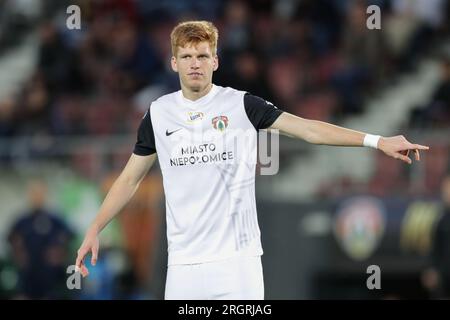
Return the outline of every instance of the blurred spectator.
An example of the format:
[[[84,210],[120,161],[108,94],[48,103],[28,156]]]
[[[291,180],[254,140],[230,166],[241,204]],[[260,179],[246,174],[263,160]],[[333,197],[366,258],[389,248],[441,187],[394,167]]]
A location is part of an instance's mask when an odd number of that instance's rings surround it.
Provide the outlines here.
[[[1,101],[0,102],[0,137],[6,137],[11,136],[14,132],[14,126],[13,119],[15,104],[14,100],[12,98],[8,98]]]
[[[422,24],[434,28],[440,27],[444,23],[445,17],[445,0],[433,0],[421,1],[399,0],[392,0],[392,5],[394,12],[400,15],[405,15],[412,19],[419,21]]]
[[[51,132],[50,119],[52,100],[51,102],[51,97],[46,80],[46,77],[42,74],[36,73],[27,84],[19,98],[18,107],[16,110],[16,120],[19,120],[17,124],[18,125],[17,130],[21,135],[31,135],[40,132]]]
[[[56,214],[45,208],[46,204],[47,189],[45,184],[41,181],[32,181],[28,187],[28,195],[30,208],[13,225],[9,233],[8,239],[11,246],[11,252],[16,265],[19,271],[18,296],[15,298],[36,299],[55,299],[67,297],[68,291],[66,287],[66,257],[68,246],[73,234],[67,225]]]
[[[425,173],[425,177],[423,181],[423,188],[420,192],[424,195],[438,195],[440,192],[443,180],[446,174],[446,168],[449,158],[449,150],[447,144],[440,144],[436,143],[430,148],[429,152],[425,155],[423,164]]]
[[[409,1],[408,0],[392,0],[392,15],[387,18],[385,36],[391,52],[395,58],[395,64],[398,68],[403,69],[414,68],[418,57],[429,48],[435,37],[446,26],[445,7],[449,5],[443,0]]]
[[[243,1],[237,0],[227,2],[224,12],[225,12],[225,21],[221,45],[221,50],[223,50],[226,56],[233,55],[237,52],[247,49],[250,44],[251,46],[250,37],[249,12],[247,4]]]
[[[380,32],[376,30],[369,30],[366,25],[366,5],[364,1],[353,1],[347,13],[347,22],[342,33],[341,47],[339,54],[339,63],[335,72],[332,78],[332,82],[339,94],[344,111],[349,112],[358,112],[362,111],[364,94],[367,93],[368,87],[376,77],[376,72],[380,72],[380,68],[384,52]]]
[[[432,244],[431,257],[431,267],[423,272],[422,277],[422,281],[425,287],[429,289],[432,298],[443,299],[450,299],[450,167],[447,173],[448,173],[442,184],[442,190],[441,194],[443,206],[443,213],[436,226]]]
[[[14,118],[15,101],[11,98],[7,98],[3,100],[0,100],[0,139],[4,139],[9,137],[13,137],[15,131]],[[8,148],[2,141],[0,144],[0,163],[5,162],[10,162],[10,156],[8,152]]]
[[[68,92],[82,92],[85,88],[85,84],[79,69],[80,63],[77,52],[68,47],[63,40],[54,23],[50,21],[46,21],[39,26],[40,47],[38,55],[38,62],[37,66],[38,72],[42,74],[51,94],[60,94]]]
[[[421,128],[425,127],[442,128],[448,128],[450,125],[450,58],[444,58],[441,63],[442,76],[439,84],[432,95],[431,100],[425,108],[418,108],[412,111],[410,122],[412,126]]]
[[[333,90],[322,89],[324,90],[317,90],[317,92],[312,92],[304,96],[300,96],[297,102],[293,106],[293,112],[297,115],[305,118],[317,120],[330,122],[332,119],[333,113],[337,107],[336,99],[336,95]]]
[[[235,72],[237,76],[234,80],[234,85],[242,90],[247,91],[253,94],[264,98],[269,101],[272,101],[273,95],[265,79],[263,70],[262,63],[256,54],[250,51],[243,51],[237,55],[234,63],[235,67]]]
[[[274,99],[273,103],[280,106],[283,106],[283,110],[290,112],[293,112],[293,105],[298,102],[299,94],[301,87],[304,73],[301,72],[299,64],[293,56],[278,58],[271,61],[268,68],[267,73],[270,80],[269,85],[274,95]]]
[[[153,77],[161,71],[161,63],[157,58],[155,51],[151,44],[138,31],[137,26],[133,25],[130,21],[124,20],[116,22],[115,27],[116,31],[113,36],[111,47],[113,54],[114,63],[121,72],[119,82],[121,82],[125,93],[129,95],[149,84],[153,80],[158,80]]]
[[[30,30],[37,19],[42,12],[42,1],[24,0],[20,1],[14,0],[4,0],[0,2],[0,55],[4,49],[18,44],[26,34],[26,32]]]

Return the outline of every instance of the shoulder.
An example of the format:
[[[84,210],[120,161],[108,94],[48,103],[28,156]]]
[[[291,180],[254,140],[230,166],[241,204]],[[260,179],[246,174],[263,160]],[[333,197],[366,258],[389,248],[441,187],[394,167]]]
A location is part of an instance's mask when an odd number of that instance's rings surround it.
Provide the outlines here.
[[[225,106],[231,107],[240,106],[241,106],[243,110],[244,101],[244,95],[247,93],[244,91],[238,90],[234,88],[230,87],[223,87],[219,86],[215,86],[216,93],[214,97],[215,101]]]
[[[29,226],[33,225],[34,217],[34,216],[31,212],[27,211],[23,213],[22,213],[21,217],[20,217],[15,221],[11,227],[10,232],[13,233],[19,233],[23,232],[27,229],[29,229]]]
[[[161,96],[155,100],[154,100],[150,103],[149,108],[151,108],[152,111],[161,107],[174,104],[176,101],[176,96],[180,94],[180,90],[178,91],[177,91]]]
[[[27,212],[26,214],[17,219],[13,224],[11,228],[12,231],[16,231],[23,228],[23,227],[29,223],[31,217]]]
[[[238,90],[234,88],[230,87],[224,87],[216,85],[215,85],[217,89],[217,95],[220,96],[224,98],[243,98],[243,96],[248,92],[244,91]]]
[[[262,108],[266,107],[271,108],[278,109],[273,103],[258,96],[252,94],[248,92],[245,92],[244,99],[244,105],[248,108]]]
[[[257,130],[260,129],[265,129],[271,126],[281,114],[283,111],[279,109],[270,102],[260,97],[253,95],[247,92],[244,96],[244,105],[245,111],[249,119]]]
[[[244,104],[251,107],[270,106],[274,107],[274,105],[270,102],[258,96],[256,96],[247,91],[240,90],[230,87],[223,87],[217,86],[218,88],[219,94],[220,94],[225,97],[236,97],[243,100]]]
[[[179,95],[181,90],[179,90],[177,91],[160,96],[160,97],[155,100],[154,99],[154,103],[162,103],[169,102],[175,100],[177,95]]]

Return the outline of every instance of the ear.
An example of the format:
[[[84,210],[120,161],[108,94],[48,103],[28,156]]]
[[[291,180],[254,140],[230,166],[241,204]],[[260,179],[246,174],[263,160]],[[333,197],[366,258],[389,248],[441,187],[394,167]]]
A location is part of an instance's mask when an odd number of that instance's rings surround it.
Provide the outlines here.
[[[218,69],[219,65],[219,59],[217,55],[214,56],[213,67],[213,71],[216,71]]]
[[[172,56],[171,61],[171,65],[172,69],[174,72],[178,72],[177,62],[176,57]]]

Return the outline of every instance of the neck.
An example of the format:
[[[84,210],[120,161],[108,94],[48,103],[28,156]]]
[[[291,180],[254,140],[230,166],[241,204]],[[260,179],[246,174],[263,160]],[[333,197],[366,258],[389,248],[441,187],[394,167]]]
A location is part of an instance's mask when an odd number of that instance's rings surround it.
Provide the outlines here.
[[[212,83],[210,83],[204,88],[198,91],[194,91],[187,88],[182,85],[181,86],[182,92],[184,97],[190,100],[194,101],[201,98],[202,97],[209,93],[212,88]]]

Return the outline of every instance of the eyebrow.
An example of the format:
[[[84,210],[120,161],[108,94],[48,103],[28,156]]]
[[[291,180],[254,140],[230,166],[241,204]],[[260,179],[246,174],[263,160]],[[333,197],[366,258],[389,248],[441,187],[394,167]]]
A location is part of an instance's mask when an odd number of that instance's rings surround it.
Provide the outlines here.
[[[202,57],[203,56],[208,57],[211,55],[207,53],[201,53],[196,56]],[[180,57],[185,57],[192,56],[192,54],[190,53],[184,53],[186,54],[181,54]]]

